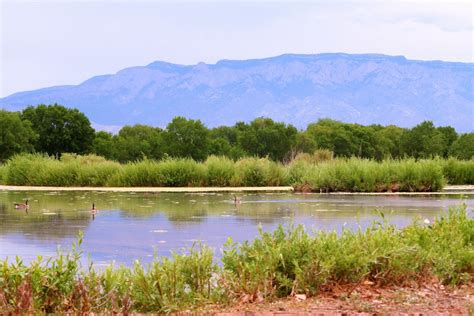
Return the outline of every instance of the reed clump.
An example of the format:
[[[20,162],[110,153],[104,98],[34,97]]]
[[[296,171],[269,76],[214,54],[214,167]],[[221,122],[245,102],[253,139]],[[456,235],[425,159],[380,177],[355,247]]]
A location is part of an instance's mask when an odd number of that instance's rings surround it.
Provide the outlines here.
[[[209,156],[205,162],[197,162],[188,158],[167,158],[159,161],[146,159],[125,164],[121,164],[93,155],[84,156],[65,154],[59,159],[38,154],[25,154],[14,156],[0,167],[0,183],[16,185],[63,186],[158,186],[180,187],[201,186],[273,186],[292,185],[296,190],[306,192],[421,192],[440,191],[445,184],[474,184],[474,160],[462,161],[452,158],[448,160],[438,159],[407,159],[378,161],[358,158],[333,158],[330,151],[317,151],[313,155],[305,154],[297,155],[292,161],[284,165],[266,158],[248,157],[235,161],[225,157]]]
[[[8,170],[6,166],[2,164],[0,164],[0,184],[5,184],[6,182],[6,178],[7,170]]]
[[[347,159],[336,159],[315,164],[310,163],[304,160],[298,160],[289,164],[289,181],[297,190],[319,192],[335,192],[339,191],[358,192],[417,192],[438,191],[446,184],[441,164],[434,160],[417,160],[412,159],[398,160],[386,160],[379,162],[366,159],[354,158]]]
[[[155,186],[181,187],[194,186],[202,186],[206,185],[206,167],[202,164],[198,163],[191,159],[167,159],[159,161],[150,160],[145,160],[124,164],[122,170],[113,177],[106,183],[110,186],[129,186],[133,187],[142,186],[146,187]]]
[[[287,183],[286,171],[283,165],[266,158],[258,158],[252,157],[250,158],[242,158],[235,163],[235,172],[230,183],[233,186],[273,186],[286,185]]]
[[[121,167],[119,163],[108,161],[102,157],[91,155],[84,156],[64,154],[60,160],[45,155],[37,154],[23,154],[12,157],[5,166],[7,170],[4,182],[13,185],[61,186],[105,186],[109,178],[119,171]]]
[[[7,259],[0,263],[0,314],[72,313],[76,314],[93,313],[165,313],[199,307],[205,304],[230,304],[234,302],[270,300],[296,294],[314,295],[340,285],[357,285],[364,281],[374,282],[374,286],[399,285],[436,278],[444,284],[456,285],[470,282],[474,274],[474,220],[465,205],[453,209],[429,224],[417,220],[403,229],[399,229],[385,221],[375,222],[365,230],[359,229],[355,231],[343,229],[341,233],[320,231],[307,232],[303,226],[279,228],[273,232],[262,232],[253,242],[235,243],[230,240],[224,245],[221,263],[217,264],[209,247],[198,245],[183,253],[176,253],[168,258],[155,258],[147,267],[137,261],[132,267],[108,267],[97,272],[91,264],[88,268],[81,267],[80,239],[69,254],[60,254],[55,258],[44,260],[40,257],[29,265],[24,264],[19,257],[11,263]]]
[[[443,172],[449,184],[458,185],[467,184],[474,185],[474,159],[468,160],[461,160],[450,158],[446,160],[442,160]]]
[[[235,162],[227,157],[221,156],[210,156],[204,163],[207,169],[207,181],[208,185],[221,187],[230,186],[235,173]]]

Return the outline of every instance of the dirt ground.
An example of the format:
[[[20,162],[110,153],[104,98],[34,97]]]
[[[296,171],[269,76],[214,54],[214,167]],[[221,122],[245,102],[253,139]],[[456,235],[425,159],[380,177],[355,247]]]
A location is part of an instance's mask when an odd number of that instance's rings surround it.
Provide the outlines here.
[[[303,295],[297,295],[293,297],[272,302],[252,303],[239,304],[232,307],[221,308],[209,306],[202,310],[191,312],[193,314],[210,314],[222,316],[239,315],[325,315],[474,315],[474,282],[458,287],[451,287],[433,283],[420,286],[416,285],[404,287],[387,287],[381,288],[367,282],[353,289],[353,286],[336,288],[330,292],[322,293],[315,297],[307,298]]]

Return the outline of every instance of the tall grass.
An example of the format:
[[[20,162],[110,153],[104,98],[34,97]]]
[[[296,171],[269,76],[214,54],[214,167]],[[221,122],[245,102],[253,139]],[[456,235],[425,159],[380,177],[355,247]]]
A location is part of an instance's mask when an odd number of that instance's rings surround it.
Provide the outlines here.
[[[287,181],[285,168],[281,164],[265,158],[242,158],[235,163],[235,172],[230,184],[233,186],[273,186],[286,185]]]
[[[468,160],[458,160],[453,158],[447,159],[449,160],[442,161],[443,171],[446,178],[449,184],[458,185],[465,184],[469,184],[474,185],[474,159]]]
[[[230,159],[226,157],[209,156],[205,162],[205,165],[207,169],[207,183],[211,186],[217,186],[219,187],[230,186],[233,177],[235,173],[235,163]]]
[[[206,185],[206,166],[191,159],[166,159],[161,161],[145,160],[137,162],[129,163],[123,166],[122,170],[109,180],[108,185],[115,186],[167,186],[171,187],[202,186]]]
[[[6,163],[6,170],[5,183],[13,185],[27,185],[50,186],[105,186],[109,178],[121,169],[121,165],[119,163],[108,161],[104,158],[92,155],[83,156],[63,154],[61,161],[41,154],[25,154],[15,156]]]
[[[398,160],[386,160],[379,162],[365,159],[353,158],[348,159],[337,159],[316,164],[310,163],[304,160],[299,160],[295,161],[289,165],[289,181],[295,188],[308,191],[323,192],[345,191],[354,192],[384,192],[389,191],[393,192],[402,191],[408,192],[423,191],[439,191],[445,184],[442,168],[441,164],[434,160],[423,160],[415,161],[414,159]]]
[[[122,164],[92,155],[83,156],[64,154],[60,160],[37,154],[26,154],[14,156],[4,165],[0,166],[0,183],[15,185],[65,186],[166,186],[175,187],[198,186],[271,186],[292,185],[296,190],[318,192],[334,192],[338,191],[359,192],[384,192],[388,191],[421,192],[438,191],[446,184],[474,184],[474,160],[467,161],[435,159],[419,160],[411,159],[378,161],[356,158],[332,158],[329,152],[320,151],[312,155],[302,154],[286,165],[263,158],[248,157],[234,161],[224,157],[210,156],[203,164],[187,158],[170,158],[158,161],[146,160]]]
[[[417,221],[401,230],[384,221],[375,223],[365,230],[343,230],[342,233],[317,231],[308,234],[302,225],[285,229],[281,226],[273,232],[262,232],[253,242],[233,243],[230,239],[224,247],[221,264],[216,264],[212,250],[205,246],[194,247],[186,253],[175,253],[169,258],[157,258],[146,267],[137,261],[132,268],[110,266],[100,271],[79,266],[81,254],[74,245],[70,254],[61,254],[53,259],[44,260],[40,258],[27,266],[18,258],[12,262],[5,260],[0,264],[0,314],[72,313],[76,314],[93,313],[164,313],[192,308],[209,303],[227,304],[237,301],[260,301],[302,293],[312,296],[338,285],[348,284],[354,286],[367,279],[379,285],[402,285],[408,282],[419,282],[436,277],[444,284],[457,284],[468,283],[474,275],[474,220],[464,207],[454,208],[428,226]]]
[[[8,170],[6,166],[2,164],[0,164],[0,184],[5,184],[6,182],[6,178],[7,170]]]

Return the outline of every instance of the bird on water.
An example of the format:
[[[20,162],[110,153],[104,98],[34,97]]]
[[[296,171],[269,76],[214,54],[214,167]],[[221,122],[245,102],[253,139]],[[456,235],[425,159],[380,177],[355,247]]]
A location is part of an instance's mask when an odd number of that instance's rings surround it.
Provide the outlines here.
[[[94,220],[96,215],[98,211],[95,206],[95,202],[94,204],[93,202],[91,211],[92,217],[93,221]]]
[[[241,204],[241,199],[239,198],[235,195],[233,195],[234,199],[234,204],[236,205]]]
[[[14,203],[15,210],[16,209],[28,209],[29,207],[28,201],[27,199],[25,203]]]

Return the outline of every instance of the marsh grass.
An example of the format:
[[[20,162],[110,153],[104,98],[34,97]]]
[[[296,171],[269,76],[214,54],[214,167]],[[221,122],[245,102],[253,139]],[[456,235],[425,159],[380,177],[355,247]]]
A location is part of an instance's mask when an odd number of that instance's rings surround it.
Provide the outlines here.
[[[248,158],[242,158],[235,163],[235,172],[230,183],[233,186],[278,186],[287,184],[286,171],[282,164],[272,161],[267,158],[262,158],[250,157]]]
[[[458,185],[466,184],[470,184],[470,185],[474,184],[474,159],[468,160],[459,160],[452,158],[446,160],[441,160],[444,174],[449,184]]]
[[[220,156],[209,156],[205,162],[205,166],[207,167],[207,183],[211,186],[230,186],[233,177],[235,173],[235,165],[234,161],[226,157]]]
[[[140,186],[160,186],[175,187],[202,186],[206,185],[206,169],[205,165],[198,163],[191,159],[166,159],[161,161],[145,160],[125,164],[120,172],[110,179],[108,186],[129,186],[133,187]]]
[[[410,192],[428,192],[441,190],[446,183],[455,184],[474,184],[474,161],[461,161],[454,159],[444,160],[439,158],[422,160],[409,159],[376,161],[358,158],[332,158],[331,152],[317,152],[313,155],[302,154],[296,156],[294,160],[285,165],[266,158],[248,157],[234,161],[225,157],[210,156],[205,162],[200,163],[188,158],[169,158],[158,161],[146,159],[125,164],[121,164],[93,155],[84,156],[65,154],[58,160],[44,155],[34,154],[25,154],[14,156],[5,164],[0,166],[0,183],[15,185],[63,186],[128,186],[132,187],[143,186],[147,187],[154,186],[182,187],[199,186],[271,186],[292,185],[296,190],[308,192],[395,192],[399,191]]]
[[[342,233],[318,231],[307,232],[303,226],[279,228],[273,232],[262,232],[253,242],[235,243],[230,240],[224,245],[221,263],[216,265],[211,248],[198,244],[186,252],[173,254],[170,258],[156,258],[146,267],[138,261],[131,268],[110,266],[100,271],[94,270],[92,265],[86,268],[80,266],[81,253],[79,249],[82,237],[68,254],[59,253],[56,258],[44,260],[40,257],[27,266],[18,258],[10,263],[7,259],[0,263],[0,314],[51,313],[165,313],[198,307],[207,304],[226,304],[242,301],[261,301],[297,294],[315,295],[339,285],[356,285],[367,279],[374,282],[375,286],[400,285],[436,278],[442,283],[454,285],[471,282],[474,272],[474,220],[464,206],[452,209],[429,225],[416,221],[403,229],[399,229],[385,221],[375,222],[367,229],[354,231],[343,229]]]
[[[289,175],[289,182],[298,189],[317,192],[335,192],[339,191],[360,192],[395,192],[399,191],[412,192],[419,191],[423,192],[430,191],[437,191],[443,188],[445,181],[441,164],[435,160],[421,160],[415,161],[414,159],[398,160],[386,160],[379,162],[366,159],[351,158],[349,159],[336,159],[315,164],[310,163],[305,160],[298,160],[290,163],[288,171]]]
[[[7,172],[8,170],[6,165],[0,164],[0,184],[5,184],[6,182],[6,178]]]
[[[8,161],[5,167],[7,169],[4,182],[13,185],[63,186],[104,186],[110,177],[120,170],[121,166],[119,163],[108,161],[104,158],[92,155],[83,156],[63,154],[61,161],[41,154],[22,154],[14,157]]]

